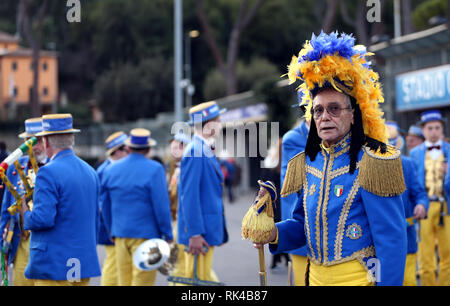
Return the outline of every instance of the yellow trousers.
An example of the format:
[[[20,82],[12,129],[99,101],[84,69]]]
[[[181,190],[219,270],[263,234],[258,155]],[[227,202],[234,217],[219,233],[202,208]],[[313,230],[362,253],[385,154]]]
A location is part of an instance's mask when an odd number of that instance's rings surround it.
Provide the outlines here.
[[[418,257],[419,269],[419,273],[422,285],[429,286],[441,285],[448,286],[450,285],[450,216],[446,215],[444,217],[444,225],[439,227],[440,203],[438,202],[430,202],[427,219],[421,220],[420,223],[420,237]],[[437,262],[436,257],[436,242],[438,247],[439,257],[439,273],[438,280],[436,283],[436,274],[435,274]],[[447,213],[447,207],[445,202],[444,205],[444,212]]]
[[[212,269],[212,264],[214,249],[214,247],[210,247],[207,253],[203,255],[198,255],[197,264],[197,277],[202,280],[218,282],[219,281],[217,276]],[[185,277],[193,278],[194,264],[194,255],[185,252]]]
[[[28,279],[24,276],[24,272],[26,267],[28,263],[29,255],[29,243],[30,239],[29,237],[25,239],[21,239],[20,243],[19,243],[14,262],[13,271],[13,279],[12,286],[33,286],[34,284],[33,280]]]
[[[307,257],[298,255],[291,254],[292,263],[294,275],[294,285],[297,286],[305,286],[305,278],[307,263]]]
[[[156,278],[157,270],[148,271],[144,271],[140,270],[134,266],[133,261],[133,255],[136,250],[140,244],[149,239],[127,238],[115,238],[115,247],[117,268],[118,280],[119,286],[153,286],[155,282]]]
[[[72,282],[65,280],[58,281],[54,280],[42,279],[37,279],[33,280],[35,286],[88,286],[90,281],[90,278],[84,278],[86,279],[81,279],[80,282],[75,282],[77,281]]]
[[[416,265],[417,255],[415,254],[407,254],[405,268],[405,272],[403,285],[406,286],[417,286],[416,275]]]
[[[368,273],[359,261],[355,260],[330,266],[317,265],[311,262],[309,272],[309,285],[312,286],[371,286],[374,284],[369,280]]]
[[[185,254],[184,250],[187,246],[179,244],[177,246],[178,250],[177,261],[175,265],[174,269],[171,275],[175,277],[186,277],[185,274],[185,269],[186,271],[185,264]],[[184,286],[184,284],[176,283],[169,283],[169,285],[180,286]]]
[[[114,245],[105,245],[106,258],[103,264],[101,283],[102,286],[118,286],[117,265],[115,247]]]

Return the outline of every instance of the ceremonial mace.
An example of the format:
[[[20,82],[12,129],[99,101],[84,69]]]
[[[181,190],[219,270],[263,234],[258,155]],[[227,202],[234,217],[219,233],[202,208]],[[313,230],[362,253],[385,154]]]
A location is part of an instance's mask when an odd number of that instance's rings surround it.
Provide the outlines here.
[[[272,203],[277,198],[275,185],[269,181],[266,182],[258,181],[260,188],[257,196],[254,202],[245,215],[242,222],[242,238],[251,240],[253,243],[262,244],[266,243],[270,238],[275,227],[274,218],[274,213]],[[258,249],[259,257],[259,270],[260,286],[267,286],[267,275],[265,269],[264,245]]]

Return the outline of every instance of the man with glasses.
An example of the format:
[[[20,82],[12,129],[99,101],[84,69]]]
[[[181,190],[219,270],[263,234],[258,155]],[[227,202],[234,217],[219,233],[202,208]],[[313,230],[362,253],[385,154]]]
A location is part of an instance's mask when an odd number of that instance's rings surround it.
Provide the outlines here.
[[[306,119],[312,118],[305,150],[290,159],[281,193],[282,197],[298,192],[299,199],[293,213],[293,218],[277,223],[269,240],[271,252],[285,252],[306,245],[308,249],[307,285],[402,285],[406,258],[406,233],[404,211],[401,195],[405,189],[399,150],[387,144],[386,129],[378,103],[383,100],[376,73],[371,70],[364,46],[354,46],[354,39],[351,35],[332,33],[328,35],[322,32],[318,37],[313,35],[311,41],[306,43],[298,58],[294,57],[288,72],[291,83],[299,79],[304,82],[299,88],[302,94],[302,104],[306,106]]]
[[[99,203],[99,214],[97,238],[97,244],[104,245],[106,253],[106,258],[103,264],[101,284],[103,286],[118,286],[116,260],[114,244],[109,236],[105,226],[105,222],[101,213],[101,203]],[[107,159],[98,167],[97,171],[100,181],[101,181],[104,171],[108,166],[125,157],[129,154],[129,149],[125,144],[128,136],[122,131],[114,133],[107,138],[105,142],[107,149],[106,155]]]

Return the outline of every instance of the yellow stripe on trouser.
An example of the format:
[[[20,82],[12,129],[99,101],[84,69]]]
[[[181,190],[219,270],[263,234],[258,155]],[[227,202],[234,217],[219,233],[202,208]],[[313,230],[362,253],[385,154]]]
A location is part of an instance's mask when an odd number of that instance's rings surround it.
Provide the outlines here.
[[[417,257],[415,253],[413,254],[407,254],[405,268],[405,272],[403,285],[406,286],[417,286],[416,275],[416,261]]]
[[[297,286],[305,286],[305,276],[307,264],[307,257],[298,255],[291,254],[293,268],[294,276],[294,285]]]
[[[71,282],[66,280],[56,281],[57,280],[38,279],[34,280],[34,285],[37,286],[88,286],[90,281],[90,278],[84,278],[86,279],[81,279],[80,282],[75,282],[77,281]]]
[[[105,245],[106,257],[106,258],[103,264],[101,283],[102,286],[118,286],[117,265],[115,247],[114,245]]]
[[[117,265],[118,281],[120,286],[153,286],[156,278],[157,270],[147,271],[142,271],[135,267],[133,263],[133,255],[137,248],[147,239],[127,238],[115,238],[115,245],[116,259]]]
[[[203,255],[198,255],[197,266],[197,277],[202,280],[212,281],[217,282],[219,281],[216,275],[212,269],[212,264],[214,249],[214,247],[210,247],[207,253]],[[194,255],[185,253],[185,277],[193,278],[194,264]]]
[[[16,254],[14,262],[13,273],[13,279],[12,286],[33,286],[34,284],[33,280],[28,279],[24,276],[24,272],[26,267],[28,263],[29,255],[29,245],[30,237],[20,240]]]
[[[374,284],[369,281],[368,272],[364,268],[360,262],[356,260],[330,266],[317,265],[311,262],[309,272],[309,285],[312,286],[371,286]]]
[[[177,244],[178,253],[177,256],[177,260],[175,264],[175,266],[171,274],[171,276],[176,277],[185,277],[185,254],[184,249],[185,251],[186,246],[181,244]],[[172,224],[173,231],[174,241],[177,241],[177,221],[174,221]],[[184,286],[184,284],[178,283],[169,283],[170,286]]]
[[[185,269],[186,271],[185,264],[185,253],[184,251],[186,247],[185,245],[178,244],[177,246],[178,250],[177,261],[175,265],[175,267],[171,275],[175,277],[185,277]],[[178,283],[169,283],[169,285],[182,286],[184,286],[184,284]]]
[[[450,285],[450,216],[446,215],[444,217],[444,225],[439,227],[440,206],[440,202],[430,202],[427,219],[421,220],[420,223],[420,237],[418,257],[420,278],[421,284],[426,286],[445,285]],[[439,274],[438,281],[436,284],[436,254],[435,250],[436,246],[437,241],[439,256]],[[444,212],[447,213],[447,206],[444,202]]]

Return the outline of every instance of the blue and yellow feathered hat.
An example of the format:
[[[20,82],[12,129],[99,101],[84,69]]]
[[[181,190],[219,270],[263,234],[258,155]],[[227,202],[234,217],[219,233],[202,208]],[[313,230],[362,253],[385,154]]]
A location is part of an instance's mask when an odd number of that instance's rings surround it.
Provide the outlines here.
[[[371,63],[365,58],[374,54],[367,52],[365,45],[355,45],[355,38],[351,35],[334,33],[328,34],[322,33],[318,36],[312,35],[311,40],[306,42],[299,53],[298,57],[294,56],[288,68],[289,85],[299,80],[303,82],[297,89],[300,93],[300,105],[306,107],[305,118],[311,120],[312,99],[319,89],[325,87],[331,87],[354,98],[361,109],[363,125],[365,135],[382,142],[387,143],[387,134],[382,112],[378,104],[384,102],[378,74],[371,69]]]

